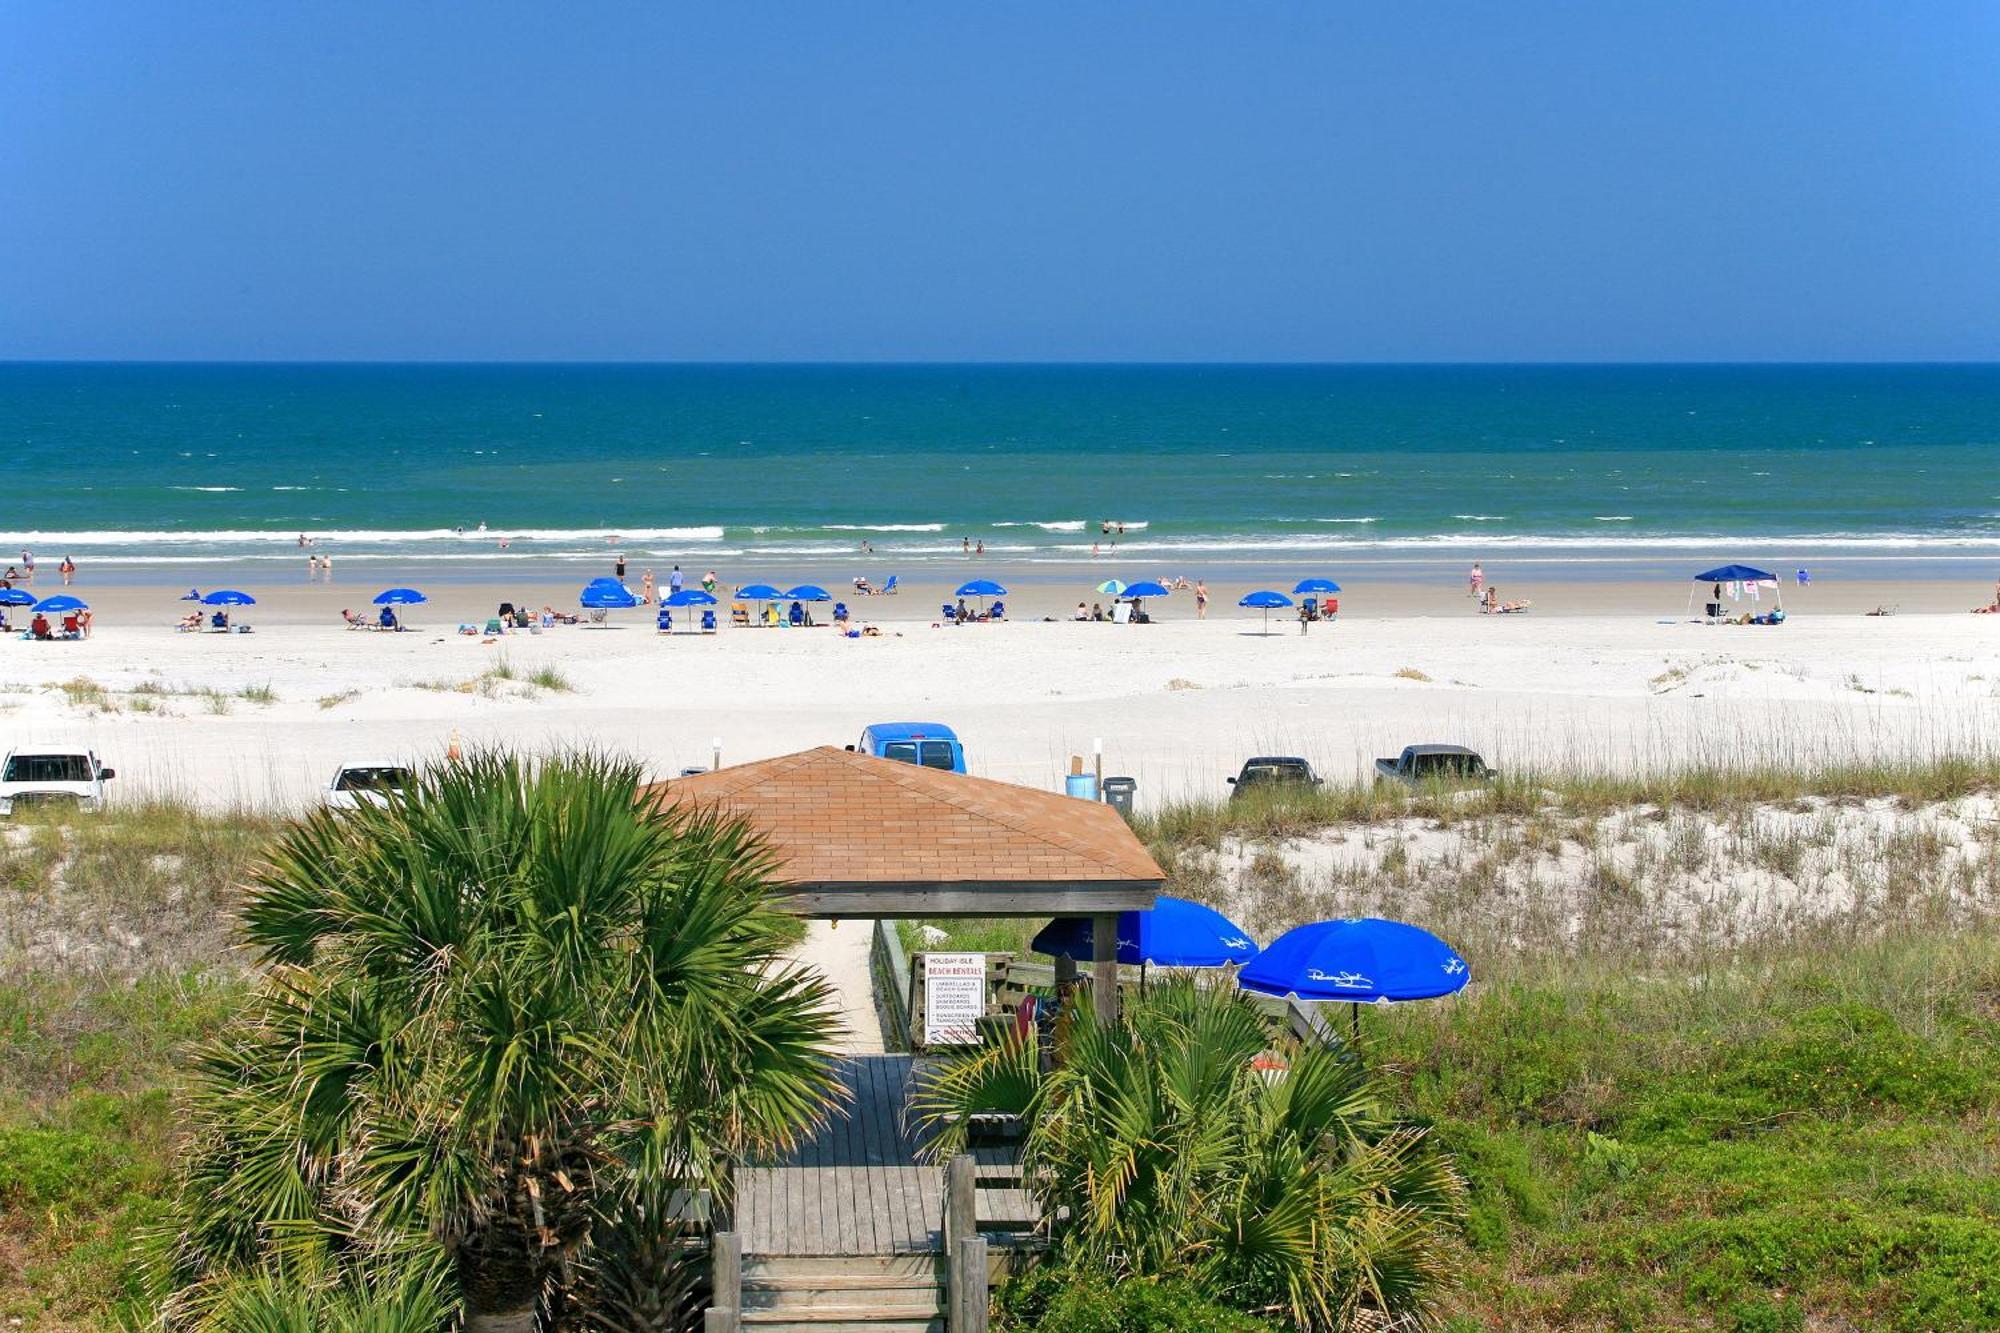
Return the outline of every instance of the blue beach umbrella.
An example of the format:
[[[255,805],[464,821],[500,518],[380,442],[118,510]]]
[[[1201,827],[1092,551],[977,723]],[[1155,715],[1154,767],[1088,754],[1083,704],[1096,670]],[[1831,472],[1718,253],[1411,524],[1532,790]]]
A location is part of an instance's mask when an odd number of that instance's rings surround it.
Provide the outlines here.
[[[718,600],[715,596],[701,589],[686,588],[668,595],[663,604],[670,607],[710,606],[717,604]]]
[[[1291,598],[1280,592],[1269,590],[1260,590],[1249,593],[1238,602],[1239,607],[1262,610],[1264,619],[1264,635],[1269,636],[1268,619],[1270,610],[1289,607],[1294,604]]]
[[[1142,581],[1124,586],[1123,596],[1135,600],[1147,597],[1163,597],[1171,595],[1169,589],[1156,581]]]
[[[74,596],[63,594],[58,594],[34,603],[32,609],[38,613],[62,613],[89,609],[87,603]]]
[[[256,598],[241,591],[224,589],[210,592],[200,599],[202,604],[210,606],[237,606],[254,605]]]
[[[392,588],[379,593],[373,600],[373,604],[385,606],[418,605],[427,603],[428,599],[421,591],[410,588]]]
[[[1103,594],[1114,596],[1118,596],[1124,593],[1127,585],[1115,579],[1108,579],[1096,586],[1096,591]]]
[[[1386,1003],[1436,998],[1460,991],[1470,980],[1469,966],[1447,943],[1425,930],[1408,924],[1373,918],[1315,922],[1294,928],[1272,942],[1237,977],[1242,988],[1265,994],[1352,1003],[1357,1027],[1359,1003]]]
[[[1175,967],[1214,967],[1246,963],[1257,955],[1258,947],[1248,933],[1211,908],[1178,897],[1160,896],[1151,910],[1120,913],[1118,920],[1117,962]],[[1094,960],[1094,936],[1091,918],[1067,917],[1053,920],[1036,935],[1031,946],[1035,952],[1082,961]]]
[[[784,600],[808,602],[823,602],[832,600],[830,594],[824,589],[816,585],[799,585],[781,594]]]
[[[32,606],[37,600],[34,594],[23,589],[12,588],[0,589],[0,606]]]
[[[736,596],[743,599],[764,601],[781,599],[784,595],[778,588],[769,584],[757,583],[744,586],[737,590]]]
[[[1007,595],[1007,588],[992,580],[979,579],[970,581],[959,586],[955,595],[962,597],[991,597]]]
[[[1316,594],[1338,594],[1341,590],[1340,584],[1330,579],[1314,577],[1300,580],[1292,590],[1295,595]]]
[[[641,604],[641,599],[628,588],[615,580],[606,579],[594,581],[582,589],[579,595],[579,602],[582,607],[593,610],[630,609]]]

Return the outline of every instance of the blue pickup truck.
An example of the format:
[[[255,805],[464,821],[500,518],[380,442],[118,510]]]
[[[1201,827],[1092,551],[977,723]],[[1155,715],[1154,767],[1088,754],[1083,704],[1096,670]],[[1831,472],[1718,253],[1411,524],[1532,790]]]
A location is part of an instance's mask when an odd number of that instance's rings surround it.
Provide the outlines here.
[[[963,748],[953,729],[942,724],[921,722],[874,723],[864,729],[857,744],[848,748],[868,755],[959,773],[966,773]]]

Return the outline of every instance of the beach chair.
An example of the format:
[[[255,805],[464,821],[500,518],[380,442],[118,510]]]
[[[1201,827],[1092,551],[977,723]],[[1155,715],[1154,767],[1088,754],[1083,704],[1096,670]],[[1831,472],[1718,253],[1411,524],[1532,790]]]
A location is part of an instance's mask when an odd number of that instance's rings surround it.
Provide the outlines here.
[[[774,605],[768,604],[764,606],[762,614],[764,627],[778,627],[783,623],[778,608]]]
[[[702,611],[701,616],[700,628],[703,633],[712,634],[717,632],[718,625],[715,611],[711,608],[707,608]]]
[[[63,615],[61,622],[61,635],[65,638],[81,638],[81,623],[78,613],[72,612]]]
[[[835,602],[833,609],[833,619],[835,623],[844,625],[850,617],[849,609],[844,602]]]
[[[946,602],[941,608],[941,620],[947,624],[953,624],[957,622],[955,605]]]
[[[747,604],[741,601],[734,601],[731,606],[732,626],[748,627],[751,623],[749,610]]]
[[[1005,619],[1005,608],[1004,601],[995,600],[987,617],[990,621],[1000,621]]]
[[[791,627],[804,627],[807,622],[802,603],[794,602],[789,609],[788,622]]]
[[[498,636],[506,633],[505,622],[497,616],[488,619],[485,623],[484,634],[490,636]]]
[[[224,632],[228,631],[228,619],[226,613],[219,610],[212,613],[210,619],[210,627],[215,630]]]
[[[656,633],[672,633],[673,624],[671,610],[663,606],[658,611],[656,617]]]
[[[877,595],[895,595],[898,591],[899,576],[891,575],[887,580],[877,591]]]

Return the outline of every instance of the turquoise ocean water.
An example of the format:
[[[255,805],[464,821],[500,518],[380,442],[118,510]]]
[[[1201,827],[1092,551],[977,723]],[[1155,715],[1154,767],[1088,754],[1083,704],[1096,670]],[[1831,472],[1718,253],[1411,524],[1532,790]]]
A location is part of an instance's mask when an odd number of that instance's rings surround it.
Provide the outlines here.
[[[1086,559],[1108,523],[1124,523],[1118,554],[1137,563],[1322,565],[1533,554],[1588,562],[1746,556],[1988,561],[2000,557],[2000,366],[1689,367],[225,366],[0,364],[0,439],[6,450],[0,545],[102,564],[147,566],[296,559],[300,533],[353,561],[601,560],[608,543],[642,557],[796,564],[856,550],[860,542],[912,566],[958,556],[965,538],[1012,562]]]

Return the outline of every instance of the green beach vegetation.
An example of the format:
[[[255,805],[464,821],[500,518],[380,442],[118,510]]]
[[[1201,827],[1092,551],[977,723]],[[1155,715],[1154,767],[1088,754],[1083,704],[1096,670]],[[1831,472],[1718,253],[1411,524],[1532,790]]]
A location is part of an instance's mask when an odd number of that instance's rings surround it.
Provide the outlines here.
[[[1463,1214],[1445,1237],[1454,1280],[1439,1312],[1443,1329],[1971,1330],[2000,1324],[2000,960],[1995,763],[1968,759],[1821,769],[1693,772],[1652,778],[1506,778],[1489,792],[1330,790],[1270,809],[1251,802],[1163,810],[1139,823],[1182,895],[1257,893],[1271,917],[1402,901],[1474,958],[1475,986],[1450,1002],[1362,1011],[1371,1075],[1394,1116],[1424,1126],[1464,1179]],[[33,1330],[107,1330],[146,1311],[137,1237],[173,1220],[176,1158],[199,1100],[185,1050],[217,1040],[258,1003],[256,971],[230,925],[265,853],[288,827],[268,814],[126,804],[89,819],[12,821],[0,846],[0,1315]],[[1182,1278],[1093,1287],[1053,1271],[1002,1290],[998,1316],[1006,1328],[1249,1330],[1256,1318],[1204,1301]],[[1748,931],[1663,934],[1658,914],[1680,910],[1670,885],[1747,868],[1776,882],[1868,886],[1870,908],[1817,914],[1784,897]],[[1562,846],[1577,918],[1516,910],[1521,882],[1502,873]],[[1019,924],[937,922],[943,942],[996,950],[1025,944]],[[1333,868],[1307,854],[1340,838],[1373,856],[1366,869]],[[1656,837],[1670,852],[1635,868],[1627,835]]]
[[[1449,1152],[1468,1188],[1443,1326],[1457,1333],[1478,1329],[1969,1330],[2000,1326],[2000,940],[2000,763],[1959,760],[1799,771],[1709,769],[1651,778],[1535,776],[1470,790],[1327,787],[1292,799],[1170,806],[1136,824],[1169,874],[1168,890],[1256,918],[1262,939],[1298,921],[1373,911],[1432,925],[1474,960],[1475,985],[1452,1001],[1361,1009],[1365,1059],[1392,1088],[1386,1102]],[[1027,952],[1028,922],[902,922],[905,947]],[[1033,1329],[1064,1286],[1045,1280],[1012,1328]]]

